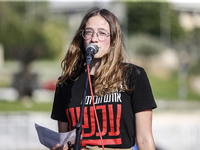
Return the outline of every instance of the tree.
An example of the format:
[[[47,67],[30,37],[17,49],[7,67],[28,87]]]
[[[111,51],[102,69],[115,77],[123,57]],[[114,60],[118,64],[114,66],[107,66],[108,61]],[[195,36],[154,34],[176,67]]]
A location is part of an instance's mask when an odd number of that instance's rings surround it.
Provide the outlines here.
[[[161,10],[164,9],[168,12],[170,24],[169,27],[165,27],[169,29],[165,29],[168,30],[169,30],[172,40],[175,38],[179,38],[183,36],[184,35],[184,31],[180,25],[178,21],[178,18],[176,13],[174,10],[170,9],[170,5],[169,3],[149,2],[126,2],[127,9],[128,23],[128,32],[130,36],[133,34],[143,32],[141,33],[146,33],[159,37],[161,36],[161,28],[160,30],[161,24]]]
[[[37,80],[37,74],[31,73],[29,66],[37,57],[44,58],[52,59],[59,55],[59,52],[61,52],[63,44],[64,29],[65,25],[55,20],[50,18],[49,15],[48,2],[29,2],[23,1],[21,2],[1,2],[0,5],[0,43],[2,43],[5,49],[5,53],[6,59],[16,59],[21,62],[21,69],[19,73],[14,73],[14,79],[12,85],[14,87],[18,90],[20,97],[22,97],[26,95],[31,96],[34,89],[39,87]]]
[[[59,55],[59,52],[61,52],[64,41],[63,39],[65,26],[64,24],[50,18],[50,11],[48,7],[48,2],[29,2],[23,1],[21,2],[1,2],[0,5],[0,41],[3,45],[5,49],[5,55],[6,59],[11,59],[10,54],[13,50],[20,49],[32,49],[33,51],[37,51],[37,49],[41,49],[39,54],[41,58],[47,58],[52,59]],[[56,46],[48,46],[50,45],[58,45]],[[51,30],[48,29],[51,25]]]

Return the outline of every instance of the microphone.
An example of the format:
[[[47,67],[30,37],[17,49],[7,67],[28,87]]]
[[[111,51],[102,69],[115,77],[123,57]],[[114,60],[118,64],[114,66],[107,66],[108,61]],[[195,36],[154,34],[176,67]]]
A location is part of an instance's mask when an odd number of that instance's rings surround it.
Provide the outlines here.
[[[86,51],[86,64],[91,64],[91,61],[96,53],[97,53],[99,49],[97,45],[93,43],[91,43],[87,46]]]
[[[97,53],[99,49],[97,45],[93,43],[91,43],[87,46],[86,51],[87,51],[86,56],[91,55],[92,55],[93,58],[96,53]]]

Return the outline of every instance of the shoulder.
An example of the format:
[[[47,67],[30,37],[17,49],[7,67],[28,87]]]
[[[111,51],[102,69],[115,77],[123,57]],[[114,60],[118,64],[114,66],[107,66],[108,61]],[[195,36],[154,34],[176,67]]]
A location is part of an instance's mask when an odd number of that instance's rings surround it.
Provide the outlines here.
[[[125,69],[127,70],[129,75],[135,75],[138,76],[136,75],[146,74],[145,69],[140,66],[130,63],[125,63],[123,64]]]
[[[67,78],[63,78],[63,76],[59,76],[57,80],[56,88],[57,87],[62,88],[68,86],[69,86],[73,83],[73,79]]]
[[[85,72],[81,72],[80,74],[74,77],[67,77],[61,76],[58,78],[58,82],[57,81],[58,85],[68,85],[66,86],[74,85],[72,84],[78,81],[78,80],[82,80],[82,78],[84,78],[86,73]],[[59,82],[60,81],[61,79],[61,82]]]

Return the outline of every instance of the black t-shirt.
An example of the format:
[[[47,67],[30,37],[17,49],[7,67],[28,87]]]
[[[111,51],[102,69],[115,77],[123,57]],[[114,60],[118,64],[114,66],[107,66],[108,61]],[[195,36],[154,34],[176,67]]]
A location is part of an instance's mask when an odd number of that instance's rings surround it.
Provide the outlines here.
[[[149,109],[157,108],[146,73],[144,69],[140,67],[132,65],[131,74],[128,76],[129,86],[133,87],[133,91],[132,93],[117,91],[111,94],[107,94],[103,97],[100,97],[94,94],[94,99],[98,118],[102,135],[103,141],[105,147],[120,148],[129,148],[135,145],[135,113]],[[53,119],[60,121],[68,122],[69,126],[68,129],[69,131],[75,128],[75,126],[79,119],[81,102],[82,100],[86,76],[87,75],[84,71],[77,80],[73,81],[69,79],[64,83],[57,86],[55,93],[54,102],[51,117]],[[92,104],[92,100],[90,92],[89,85],[88,86],[85,101],[82,129],[82,146],[89,145],[97,145],[101,146],[101,143],[95,118],[94,111]]]

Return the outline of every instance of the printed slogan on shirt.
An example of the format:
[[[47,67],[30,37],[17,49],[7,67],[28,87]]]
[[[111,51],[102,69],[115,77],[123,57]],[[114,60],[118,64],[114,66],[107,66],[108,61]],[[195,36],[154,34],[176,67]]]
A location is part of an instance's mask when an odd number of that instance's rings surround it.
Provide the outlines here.
[[[122,143],[121,137],[120,134],[120,124],[122,108],[121,103],[121,94],[119,91],[118,93],[108,94],[103,97],[101,97],[95,96],[95,103],[99,105],[96,105],[96,109],[98,116],[99,120],[102,120],[102,124],[100,125],[101,131],[101,133],[103,137],[103,141],[105,145],[117,145]],[[85,146],[86,144],[95,145],[101,145],[101,140],[100,142],[99,136],[100,136],[98,131],[95,119],[94,110],[93,106],[91,104],[92,100],[90,100],[92,96],[86,96],[86,98],[83,117],[82,130],[82,146]],[[71,130],[76,127],[75,126],[78,121],[79,121],[80,111],[80,107],[73,107],[65,110],[68,118],[69,124],[69,130]],[[109,103],[110,102],[113,104],[109,104],[105,105],[105,103]],[[95,140],[94,137],[99,137]]]

